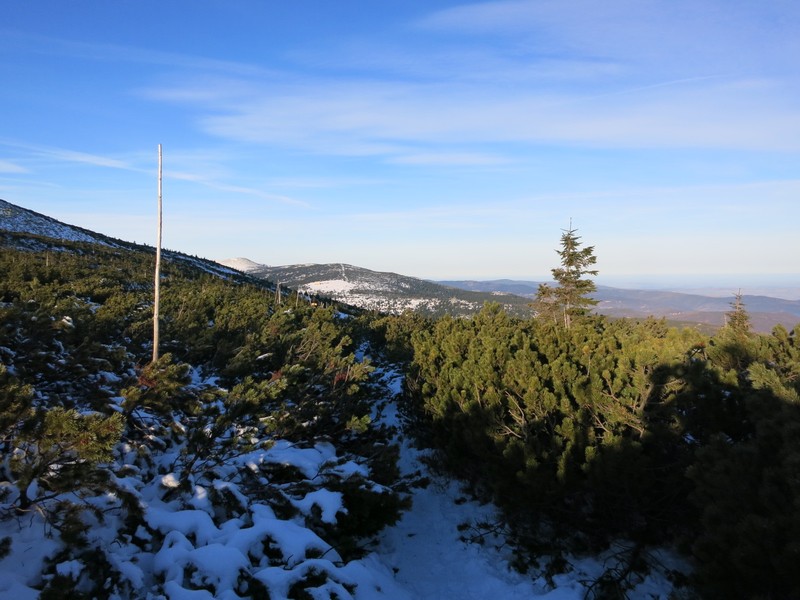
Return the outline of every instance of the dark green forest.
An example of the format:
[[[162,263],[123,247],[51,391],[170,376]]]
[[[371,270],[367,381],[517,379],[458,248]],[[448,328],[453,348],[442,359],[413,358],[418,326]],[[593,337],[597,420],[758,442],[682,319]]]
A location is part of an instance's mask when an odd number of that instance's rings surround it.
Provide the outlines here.
[[[141,510],[122,483],[129,472],[159,474],[154,454],[168,455],[183,484],[163,491],[163,501],[182,502],[191,485],[204,482],[220,515],[242,511],[242,501],[218,482],[233,482],[248,493],[265,495],[277,514],[292,513],[286,495],[309,484],[295,472],[266,464],[259,473],[231,467],[236,458],[273,437],[301,444],[330,443],[369,468],[369,476],[344,478],[327,472],[324,485],[342,493],[349,514],[334,525],[310,518],[308,526],[333,540],[342,557],[359,556],[368,537],[398,518],[406,504],[388,431],[371,422],[372,365],[356,356],[364,344],[406,372],[403,411],[419,443],[436,449],[441,468],[463,479],[477,496],[498,503],[504,522],[478,526],[502,528],[516,547],[516,569],[558,571],[561,553],[602,551],[621,539],[626,550],[589,590],[597,598],[624,597],[632,573],[648,568],[651,548],[672,547],[691,559],[694,571],[682,584],[705,598],[799,598],[800,582],[792,569],[800,560],[800,333],[779,327],[769,335],[752,333],[744,305],[733,304],[726,326],[711,336],[656,320],[613,320],[591,314],[593,251],[568,238],[562,247],[559,286],[540,290],[534,318],[517,318],[490,303],[474,318],[427,318],[411,313],[392,316],[314,302],[295,294],[279,298],[268,283],[232,273],[222,277],[182,261],[166,261],[162,268],[161,359],[152,364],[153,252],[3,234],[0,258],[0,430],[3,452],[0,495],[3,519],[17,519],[33,510],[45,513],[53,534],[65,542],[62,556],[92,557],[94,589],[84,593],[52,567],[43,584],[43,598],[101,597],[111,589],[125,593],[115,568],[99,550],[85,544],[88,522],[104,516],[80,499],[110,489],[123,515],[120,535],[133,544],[155,544],[140,538]],[[241,577],[238,592],[261,598],[258,581]],[[280,489],[258,484],[264,477],[281,485]],[[298,587],[292,597],[312,597]]]

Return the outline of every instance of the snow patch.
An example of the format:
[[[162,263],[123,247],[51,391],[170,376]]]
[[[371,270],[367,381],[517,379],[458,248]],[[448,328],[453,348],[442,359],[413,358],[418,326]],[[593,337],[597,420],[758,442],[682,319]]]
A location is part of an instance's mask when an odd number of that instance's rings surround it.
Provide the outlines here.
[[[264,266],[249,259],[241,257],[226,259],[216,260],[217,263],[236,270],[247,273],[258,269]]]
[[[326,280],[324,281],[316,281],[305,285],[301,287],[301,291],[305,292],[318,294],[321,293],[331,293],[340,294],[349,292],[356,288],[357,284],[349,281],[341,280]]]

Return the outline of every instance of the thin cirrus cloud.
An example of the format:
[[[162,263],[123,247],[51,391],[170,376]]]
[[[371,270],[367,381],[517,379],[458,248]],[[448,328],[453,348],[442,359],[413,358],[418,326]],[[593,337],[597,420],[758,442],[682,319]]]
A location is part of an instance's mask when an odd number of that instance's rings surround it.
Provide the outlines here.
[[[428,152],[426,153],[411,153],[390,158],[388,162],[396,164],[411,165],[452,166],[495,166],[508,164],[513,161],[508,157],[484,153],[450,152]]]
[[[5,160],[0,160],[0,173],[11,174],[18,174],[27,173],[30,171],[28,169],[14,162]]]
[[[86,42],[63,38],[19,32],[0,28],[5,44],[23,48],[28,52],[103,62],[130,63],[168,67],[197,71],[230,73],[242,76],[258,76],[269,72],[262,68],[248,63],[209,58],[192,54],[156,50],[134,46],[110,43]]]
[[[289,196],[268,192],[261,188],[226,183],[225,179],[230,176],[218,167],[222,161],[212,153],[178,152],[170,155],[169,160],[175,167],[168,169],[165,179],[193,183],[215,191],[247,196],[275,203],[304,207],[307,203]],[[8,140],[0,140],[0,144],[9,147],[27,152],[32,158],[52,163],[83,164],[88,166],[123,170],[139,173],[152,173],[155,166],[155,159],[151,156],[138,155],[132,158],[121,159],[62,148],[38,145]],[[0,173],[31,173],[30,169],[26,169],[8,161],[0,161]],[[187,168],[190,164],[195,166],[191,170]],[[213,169],[202,165],[214,165]]]
[[[461,5],[434,12],[420,19],[415,25],[422,30],[448,34],[520,36],[530,48],[553,55],[596,57],[620,61],[634,68],[645,66],[665,71],[671,68],[680,68],[681,72],[694,69],[713,69],[740,72],[770,64],[777,70],[798,70],[791,49],[799,48],[796,33],[800,15],[800,7],[792,1],[779,0],[768,5],[724,0],[675,0],[668,2],[653,0],[612,0],[600,3],[592,0],[509,0]]]
[[[767,80],[750,80],[708,76],[627,85],[608,91],[541,91],[533,87],[517,89],[514,94],[488,86],[453,83],[424,84],[397,81],[386,83],[367,79],[333,82],[322,79],[307,79],[300,84],[284,85],[240,84],[241,93],[209,98],[218,85],[211,81],[191,84],[191,89],[168,89],[151,95],[176,102],[188,101],[199,111],[198,124],[207,133],[223,139],[272,145],[283,144],[319,153],[385,156],[395,162],[414,162],[408,146],[440,147],[447,144],[515,143],[540,144],[545,143],[618,148],[721,148],[765,150],[796,150],[800,145],[800,108],[775,92],[777,84]],[[472,150],[465,155],[483,154]]]
[[[223,139],[271,145],[286,145],[316,153],[382,157],[393,164],[454,164],[475,165],[474,157],[493,155],[488,164],[507,160],[501,153],[482,151],[481,143],[550,144],[598,148],[715,148],[745,150],[796,150],[800,145],[800,102],[789,74],[798,69],[784,52],[797,45],[790,26],[800,12],[790,8],[788,17],[776,24],[759,12],[758,19],[739,3],[732,7],[715,1],[662,3],[644,0],[622,0],[606,3],[545,1],[484,2],[432,13],[409,26],[422,36],[418,47],[389,40],[346,41],[320,51],[307,50],[294,56],[302,68],[291,74],[274,71],[253,76],[228,73],[225,78],[209,75],[149,88],[146,93],[152,99],[192,106],[201,131]],[[469,146],[453,152],[454,143]]]
[[[187,250],[214,243],[216,255],[242,255],[246,232],[271,232],[254,236],[252,259],[272,263],[280,250],[291,263],[299,245],[306,258],[324,261],[345,250],[356,260],[368,241],[373,267],[386,268],[376,256],[396,261],[416,247],[425,270],[450,270],[433,264],[431,248],[452,245],[466,266],[502,244],[545,243],[542,265],[529,268],[546,273],[559,232],[572,217],[589,243],[614,244],[639,230],[668,247],[673,231],[690,231],[690,268],[718,269],[702,249],[707,231],[718,231],[740,242],[727,243],[734,265],[757,251],[751,231],[769,231],[789,256],[797,245],[790,229],[797,189],[795,153],[800,149],[800,2],[785,0],[756,3],[739,0],[521,0],[469,3],[454,1],[443,11],[426,2],[385,9],[377,20],[337,21],[348,11],[332,11],[330,20],[271,22],[271,37],[257,17],[225,33],[208,10],[197,9],[197,25],[221,33],[211,44],[199,29],[183,28],[164,40],[153,29],[101,30],[82,20],[73,41],[36,35],[58,29],[30,23],[18,33],[0,31],[0,37],[13,58],[4,70],[13,80],[3,106],[20,121],[4,135],[32,140],[28,146],[0,144],[0,173],[8,186],[58,184],[66,191],[46,196],[72,199],[98,185],[98,199],[119,180],[120,195],[151,193],[155,166],[155,142],[165,141],[165,174],[172,210],[181,215],[186,238],[169,242]],[[652,270],[639,252],[622,249],[603,269]],[[64,103],[41,97],[40,89],[53,89],[52,74],[65,66]],[[237,234],[212,235],[197,236],[194,220],[205,219],[198,227],[231,227]],[[25,102],[25,94],[46,104],[47,111]],[[416,272],[397,263],[397,272]],[[131,10],[143,20],[147,11]],[[36,188],[30,197],[46,197]]]
[[[10,148],[16,152],[24,152],[31,159],[70,163],[78,163],[92,166],[128,170],[139,170],[127,161],[101,155],[57,147],[0,138],[0,146]],[[28,168],[14,172],[31,172]]]
[[[269,192],[265,187],[240,185],[226,182],[230,177],[221,173],[213,174],[196,167],[192,170],[183,170],[179,167],[168,170],[166,178],[176,181],[183,181],[199,185],[213,191],[249,197],[269,202],[271,204],[281,204],[298,207],[308,207],[308,202],[283,194]],[[176,159],[170,157],[173,161],[186,163],[185,159],[181,161],[180,156]]]
[[[221,183],[204,178],[195,174],[181,173],[172,173],[171,178],[197,183],[214,190],[227,193],[250,196],[266,201],[301,207],[307,207],[308,203],[298,199],[283,195],[266,192],[259,188]]]

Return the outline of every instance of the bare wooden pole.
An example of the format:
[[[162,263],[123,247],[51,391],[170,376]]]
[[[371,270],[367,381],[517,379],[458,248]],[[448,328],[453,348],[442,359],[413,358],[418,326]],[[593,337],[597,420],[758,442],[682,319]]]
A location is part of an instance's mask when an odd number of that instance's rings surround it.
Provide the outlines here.
[[[158,146],[158,215],[157,232],[156,255],[155,273],[154,282],[154,302],[153,325],[153,348],[152,361],[155,362],[159,359],[159,321],[161,256],[162,228],[162,147],[160,143]]]

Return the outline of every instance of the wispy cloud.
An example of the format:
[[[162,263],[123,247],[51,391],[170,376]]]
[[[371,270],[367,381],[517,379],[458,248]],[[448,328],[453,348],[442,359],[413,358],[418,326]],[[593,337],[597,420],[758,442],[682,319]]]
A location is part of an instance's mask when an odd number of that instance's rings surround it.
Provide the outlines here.
[[[234,176],[226,172],[223,166],[227,159],[221,153],[203,152],[188,152],[179,150],[166,158],[173,165],[165,170],[164,179],[190,182],[217,191],[248,196],[268,201],[297,206],[309,206],[306,202],[281,194],[272,193],[259,188],[227,183],[224,179]],[[88,153],[76,150],[32,144],[11,140],[0,139],[0,146],[10,147],[27,152],[32,158],[54,162],[75,163],[95,167],[115,169],[151,175],[156,167],[155,148],[149,157],[140,152],[135,154],[135,158],[119,158]],[[0,171],[4,173],[3,165],[8,165],[10,169],[17,166],[7,161],[0,161]],[[30,173],[30,169],[19,169],[5,172],[22,173]],[[188,165],[193,165],[193,169],[187,169]]]
[[[85,164],[100,167],[128,170],[142,170],[134,167],[125,161],[113,158],[77,151],[61,149],[47,149],[38,151],[41,155],[50,158],[61,161]]]
[[[172,179],[192,182],[217,191],[242,195],[250,196],[271,202],[276,202],[289,205],[304,207],[309,207],[308,203],[285,195],[269,193],[257,188],[223,183],[209,179],[196,173],[191,173],[176,171],[169,172],[168,178]]]
[[[783,151],[800,149],[800,91],[790,76],[799,69],[784,53],[799,44],[790,23],[800,24],[800,8],[785,7],[785,24],[771,23],[768,12],[711,0],[681,0],[668,4],[637,0],[617,0],[601,3],[585,0],[517,0],[471,4],[434,12],[412,24],[419,42],[413,46],[376,37],[326,48],[326,54],[298,53],[296,59],[314,68],[246,74],[193,74],[152,85],[145,93],[154,100],[192,107],[201,131],[226,140],[292,148],[320,154],[373,156],[394,164],[426,166],[495,164],[524,147],[551,145],[597,148],[700,148]],[[508,153],[498,146],[487,152],[483,144],[516,144]]]
[[[424,31],[454,35],[506,36],[541,53],[553,56],[600,57],[633,65],[655,67],[662,71],[677,69],[684,73],[696,74],[700,70],[747,73],[768,66],[775,72],[787,70],[797,73],[796,54],[799,42],[796,33],[800,20],[800,6],[792,2],[778,2],[768,5],[722,0],[674,0],[668,3],[646,0],[611,0],[604,2],[589,0],[503,0],[466,4],[433,12],[418,21],[415,25]]]
[[[255,65],[239,62],[216,59],[189,54],[161,51],[134,46],[94,42],[85,42],[64,38],[22,33],[6,29],[0,29],[5,44],[13,44],[24,47],[28,52],[107,62],[123,62],[156,65],[183,69],[230,73],[241,76],[256,76],[266,74],[266,70]]]
[[[27,152],[31,157],[61,162],[78,163],[94,166],[128,170],[140,170],[127,161],[116,158],[57,147],[29,143],[21,141],[5,139],[0,138],[0,145]]]
[[[203,86],[218,87],[209,81],[188,84],[192,91],[164,90],[164,97],[192,96],[192,105],[201,112],[198,122],[203,131],[223,139],[276,146],[286,145],[318,153],[382,156],[399,163],[412,153],[430,154],[443,153],[443,146],[459,145],[457,153],[478,155],[485,152],[474,145],[488,143],[564,144],[594,147],[633,148],[719,148],[773,150],[794,150],[800,148],[800,108],[779,84],[764,80],[736,80],[712,77],[695,77],[673,80],[650,80],[634,85],[626,81],[601,93],[594,89],[542,91],[534,87],[520,87],[511,94],[507,89],[453,82],[426,84],[355,79],[335,82],[311,78],[293,85],[251,83],[242,94],[205,102]]]
[[[397,164],[433,166],[493,166],[507,164],[511,162],[511,158],[483,153],[453,152],[428,152],[426,153],[412,153],[393,157],[389,159],[389,162]]]
[[[0,159],[0,173],[14,174],[15,173],[27,173],[30,171],[28,169],[22,166],[11,161],[4,160]]]
[[[720,0],[455,0],[366,10],[350,23],[351,11],[331,10],[328,19],[306,20],[294,13],[266,32],[264,19],[290,14],[259,6],[247,23],[199,6],[190,28],[180,8],[171,8],[159,28],[127,27],[85,7],[70,13],[71,25],[54,37],[52,24],[21,11],[0,34],[8,92],[0,100],[6,118],[0,143],[0,187],[11,201],[38,202],[37,210],[81,211],[117,228],[115,235],[153,235],[143,224],[155,192],[156,142],[164,141],[165,192],[169,199],[171,245],[193,253],[212,246],[219,255],[249,255],[263,262],[342,259],[410,273],[471,271],[549,272],[560,232],[571,216],[589,244],[597,243],[603,269],[658,271],[674,257],[670,268],[716,270],[722,262],[772,261],[778,244],[786,263],[798,256],[796,167],[800,138],[800,1],[758,2]],[[131,2],[128,13],[137,25],[151,22],[147,9]],[[214,43],[202,44],[208,32],[219,33]]]

